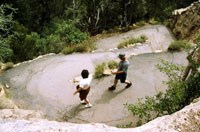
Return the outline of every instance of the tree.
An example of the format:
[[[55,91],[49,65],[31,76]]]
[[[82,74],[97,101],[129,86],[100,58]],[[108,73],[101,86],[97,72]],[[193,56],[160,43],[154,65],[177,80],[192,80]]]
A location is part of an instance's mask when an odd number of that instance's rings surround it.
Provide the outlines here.
[[[0,6],[0,61],[6,61],[11,57],[13,52],[8,42],[8,38],[9,34],[11,34],[14,21],[13,19],[13,15],[14,9],[10,7],[11,6],[5,4],[4,6],[4,4]],[[11,13],[5,13],[6,10]]]

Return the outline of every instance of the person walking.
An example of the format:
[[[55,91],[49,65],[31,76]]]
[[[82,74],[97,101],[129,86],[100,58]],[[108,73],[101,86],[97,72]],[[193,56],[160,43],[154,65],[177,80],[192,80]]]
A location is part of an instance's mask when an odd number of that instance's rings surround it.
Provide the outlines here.
[[[72,94],[76,95],[75,94],[79,93],[79,97],[81,101],[82,104],[86,104],[85,107],[88,108],[92,107],[92,105],[87,98],[88,93],[89,95],[90,90],[90,86],[92,78],[93,77],[89,77],[89,71],[85,69],[83,70],[82,70],[81,74],[82,78],[79,82],[79,83],[76,88],[76,91]]]
[[[114,83],[111,87],[107,88],[112,91],[113,90],[115,90],[118,82],[119,79],[121,83],[123,83],[127,84],[125,88],[127,88],[131,87],[132,83],[132,82],[127,80],[126,77],[127,79],[127,74],[129,63],[130,62],[126,59],[125,54],[121,53],[120,53],[118,56],[121,61],[119,62],[118,69],[116,72],[111,71],[111,73],[115,75],[115,78]]]

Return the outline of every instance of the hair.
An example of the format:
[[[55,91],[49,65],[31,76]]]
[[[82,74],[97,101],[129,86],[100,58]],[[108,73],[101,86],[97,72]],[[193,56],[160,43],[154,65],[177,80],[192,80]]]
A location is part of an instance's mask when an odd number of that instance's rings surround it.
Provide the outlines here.
[[[88,78],[89,74],[89,71],[85,69],[83,71],[82,69],[81,76],[84,78]]]

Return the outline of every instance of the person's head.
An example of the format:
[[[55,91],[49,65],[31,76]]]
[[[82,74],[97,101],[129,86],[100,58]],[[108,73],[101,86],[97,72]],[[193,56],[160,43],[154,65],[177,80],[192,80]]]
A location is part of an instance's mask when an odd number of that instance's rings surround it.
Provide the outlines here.
[[[124,53],[121,53],[118,55],[119,59],[124,60],[126,58]]]
[[[83,70],[82,70],[81,74],[82,78],[88,78],[89,74],[89,71],[85,69]]]

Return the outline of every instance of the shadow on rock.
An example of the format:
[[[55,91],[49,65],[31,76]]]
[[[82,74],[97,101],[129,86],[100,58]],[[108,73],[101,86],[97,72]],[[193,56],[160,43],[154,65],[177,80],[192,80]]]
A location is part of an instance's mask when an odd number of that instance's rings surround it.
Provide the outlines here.
[[[105,90],[104,92],[99,100],[95,101],[96,104],[107,104],[108,103],[119,94],[125,91],[127,89],[123,88],[125,89],[122,89],[118,91],[113,91]]]
[[[63,118],[66,122],[67,121],[70,119],[75,118],[76,115],[82,111],[86,110],[87,109],[89,108],[85,108],[83,104],[79,104],[75,106],[70,106],[67,108],[66,109],[63,113]]]

